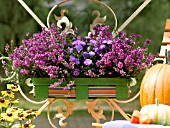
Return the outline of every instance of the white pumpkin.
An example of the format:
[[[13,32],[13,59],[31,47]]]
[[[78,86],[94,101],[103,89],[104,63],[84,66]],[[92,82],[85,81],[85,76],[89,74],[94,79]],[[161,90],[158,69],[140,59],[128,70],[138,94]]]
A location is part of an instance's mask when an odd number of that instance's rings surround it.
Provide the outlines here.
[[[170,106],[161,104],[157,105],[159,104],[150,104],[152,105],[147,105],[141,108],[140,113],[143,114],[147,114],[152,120],[152,122],[150,123],[154,124],[169,125],[170,125]]]

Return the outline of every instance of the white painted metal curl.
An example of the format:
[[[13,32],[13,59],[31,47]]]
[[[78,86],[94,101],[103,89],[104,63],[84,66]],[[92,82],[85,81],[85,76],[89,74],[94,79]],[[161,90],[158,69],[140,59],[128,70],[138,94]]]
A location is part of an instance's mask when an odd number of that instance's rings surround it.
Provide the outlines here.
[[[48,101],[47,100],[47,99],[42,101],[38,101],[40,102],[32,100],[27,97],[23,92],[19,84],[17,85],[20,93],[23,97],[24,99],[31,103],[36,104],[42,104]]]
[[[22,95],[24,99],[31,103],[36,104],[42,104],[48,101],[46,100],[48,99],[41,101],[36,101],[32,100],[25,95],[22,90],[19,84],[17,84],[20,94]],[[20,83],[19,82],[18,74],[16,74],[16,79],[17,79],[16,83]]]

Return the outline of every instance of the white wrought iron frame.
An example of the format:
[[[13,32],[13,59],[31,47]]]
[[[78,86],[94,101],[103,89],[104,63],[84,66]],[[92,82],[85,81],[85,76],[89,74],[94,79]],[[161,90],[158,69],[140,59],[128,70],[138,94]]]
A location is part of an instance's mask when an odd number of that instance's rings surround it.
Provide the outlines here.
[[[114,119],[114,108],[116,108],[122,115],[126,120],[130,120],[130,119],[117,103],[124,104],[129,103],[133,101],[139,96],[140,92],[138,92],[134,97],[128,100],[121,101],[116,99],[96,99],[93,101],[86,101],[86,105],[88,106],[88,111],[96,121],[96,123],[92,123],[93,126],[102,126],[102,124],[100,124],[100,119],[104,119],[105,121],[105,115],[103,115],[103,110],[99,105],[97,113],[94,109],[96,105],[100,102],[105,102],[110,106],[112,113],[110,121]],[[19,91],[24,98],[29,102],[33,103],[34,104],[43,104],[43,105],[39,110],[41,113],[47,106],[48,108],[47,115],[49,122],[53,128],[57,128],[53,123],[50,116],[51,107],[53,103],[61,100],[63,101],[67,109],[65,112],[62,108],[58,108],[58,114],[55,115],[54,118],[59,118],[59,125],[63,127],[67,125],[66,121],[64,124],[63,122],[68,116],[72,114],[75,104],[70,103],[67,99],[58,99],[52,98],[46,99],[42,101],[35,101],[27,97],[23,92],[19,84],[18,85]],[[109,10],[113,16],[115,22],[113,33],[113,37],[114,35],[114,31],[117,30],[118,32],[123,30],[142,10],[152,1],[150,0],[145,0],[141,5],[125,22],[117,29],[117,19],[115,14],[113,10],[108,6],[102,2],[98,0],[92,0],[92,2],[94,2],[103,6]],[[72,0],[63,0],[52,8],[47,17],[47,27],[36,15],[26,4],[23,0],[17,0],[37,22],[40,26],[46,28],[50,27],[50,17],[53,11],[58,7],[64,3],[71,1]],[[73,32],[71,28],[72,24],[65,15],[63,14],[69,10],[64,9],[62,10],[61,11],[61,17],[55,16],[56,21],[57,19],[58,21],[58,26],[61,27],[60,24],[64,22],[66,25],[65,31],[69,33],[69,32]],[[95,25],[104,22],[106,19],[106,17],[101,18],[99,17],[101,19],[94,20],[92,24],[91,23],[91,28]],[[13,75],[7,78],[0,78],[1,81],[7,81],[13,78],[14,77],[18,78],[18,74],[14,72],[13,71]],[[33,87],[33,89],[30,93],[34,93],[34,86],[30,81],[30,79],[29,78],[26,82],[28,86],[29,86]],[[92,12],[95,14],[100,17],[100,13],[96,10]],[[8,57],[0,57],[0,60],[8,59]],[[131,82],[131,86],[135,85],[136,81],[134,79],[132,84]],[[93,33],[92,28],[91,30]]]

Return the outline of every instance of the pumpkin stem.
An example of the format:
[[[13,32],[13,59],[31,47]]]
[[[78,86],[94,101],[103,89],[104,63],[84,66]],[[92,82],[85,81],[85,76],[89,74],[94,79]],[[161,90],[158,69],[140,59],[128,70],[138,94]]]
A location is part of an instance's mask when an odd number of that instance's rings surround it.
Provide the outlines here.
[[[159,105],[159,100],[156,98],[155,101],[158,108]]]

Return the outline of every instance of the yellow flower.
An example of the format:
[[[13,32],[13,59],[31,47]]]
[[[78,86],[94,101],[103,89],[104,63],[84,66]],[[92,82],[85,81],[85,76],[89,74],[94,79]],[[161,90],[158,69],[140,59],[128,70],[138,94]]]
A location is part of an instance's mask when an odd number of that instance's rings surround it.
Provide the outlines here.
[[[35,125],[29,124],[23,124],[23,125],[18,128],[35,128]]]
[[[39,113],[41,112],[37,111],[30,109],[32,110],[27,110],[23,112],[26,116],[26,119],[35,119],[33,118],[37,117],[37,115],[41,114]]]
[[[12,108],[8,108],[6,111],[6,113],[12,113],[10,112],[14,113],[12,112],[18,113],[22,113],[23,111],[23,109],[16,107],[10,107]]]
[[[7,84],[7,89],[9,89],[15,92],[19,90],[20,89],[16,88],[18,87],[13,84]]]
[[[10,103],[13,104],[18,104],[19,102],[19,100],[17,98],[16,100],[10,99]]]
[[[4,120],[1,116],[0,114],[0,123],[3,122],[4,122]]]
[[[9,113],[1,113],[1,117],[4,118],[2,119],[8,122],[15,122],[13,121],[18,119],[18,117],[17,113],[13,112]]]
[[[9,101],[4,99],[5,98],[0,97],[0,108],[5,107],[3,108],[7,108],[10,102]]]
[[[23,121],[21,120],[26,120],[26,116],[28,116],[23,113],[19,113],[18,116],[18,120]]]
[[[15,107],[10,107],[12,108],[8,108],[6,111],[6,113],[15,113],[17,115],[17,119],[20,120],[25,120],[27,115],[24,113],[23,114],[24,110],[23,109]]]
[[[1,94],[5,97],[15,98],[14,97],[14,93],[10,91],[1,91]]]

